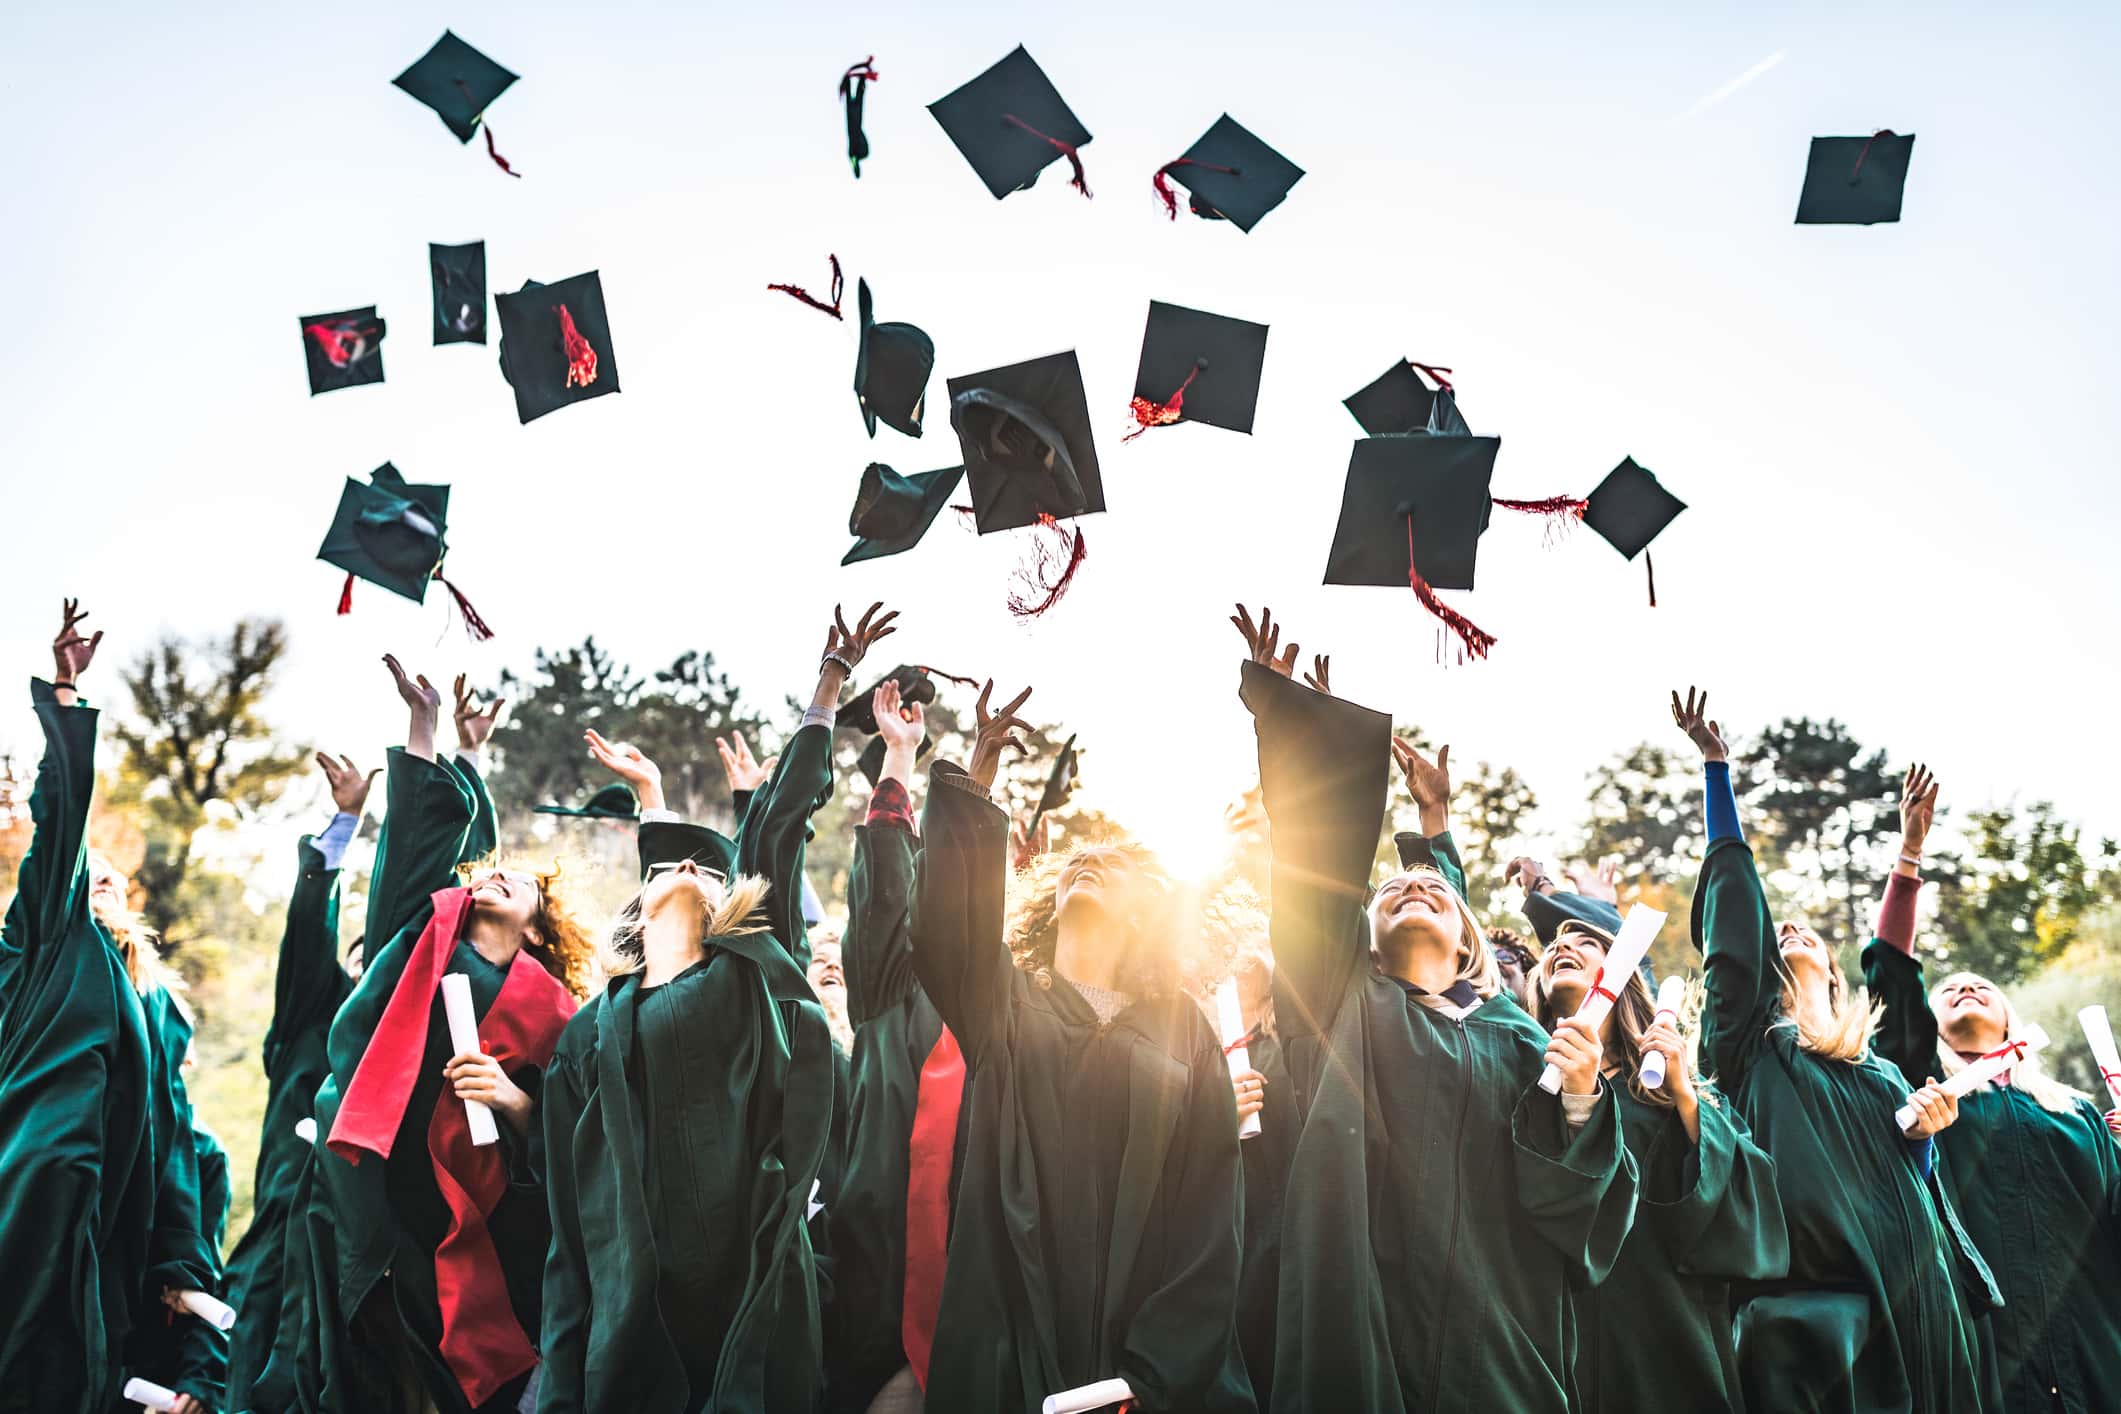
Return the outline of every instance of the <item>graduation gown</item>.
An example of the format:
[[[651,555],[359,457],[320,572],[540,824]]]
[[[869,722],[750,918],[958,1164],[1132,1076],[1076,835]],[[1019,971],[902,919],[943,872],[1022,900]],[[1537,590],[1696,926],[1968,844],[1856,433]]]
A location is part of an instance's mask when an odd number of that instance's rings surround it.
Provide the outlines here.
[[[1456,1021],[1372,969],[1365,897],[1385,807],[1390,719],[1245,664],[1241,694],[1256,718],[1263,792],[1273,845],[1271,937],[1276,961],[1275,1014],[1302,1120],[1283,1211],[1275,1410],[1566,1410],[1574,1333],[1569,1285],[1599,1280],[1616,1259],[1634,1216],[1637,1178],[1610,1095],[1597,1103],[1584,1127],[1571,1134],[1559,1099],[1537,1088],[1548,1037],[1507,995],[1488,999]],[[1448,878],[1463,878],[1453,852],[1439,862]]]
[[[1926,1169],[1926,1145],[1909,1144],[1892,1120],[1909,1088],[1897,1070],[1875,1052],[1854,1063],[1825,1059],[1800,1047],[1794,1027],[1781,1024],[1778,936],[1749,850],[1739,838],[1726,836],[1709,844],[1694,902],[1693,937],[1704,951],[1707,999],[1700,1040],[1704,1063],[1776,1165],[1792,1257],[1786,1280],[1743,1286],[1735,1324],[1744,1401],[1754,1410],[1910,1411],[1974,1410],[1981,1407],[1969,1310],[1978,1315],[1998,1299],[1981,1257],[1960,1228],[1941,1185]]]
[[[91,916],[85,842],[98,714],[87,706],[60,707],[49,684],[37,681],[31,695],[46,744],[31,802],[34,831],[4,927],[9,976],[0,1009],[0,1273],[0,1411],[102,1414],[120,1395],[121,1365],[149,1265],[159,1174],[152,1118],[153,1062],[146,1012],[116,948]]]
[[[1741,1118],[1702,1082],[1698,1082],[1699,1141],[1690,1140],[1675,1109],[1644,1103],[1625,1085],[1614,1088],[1627,1148],[1639,1164],[1641,1184],[1635,1222],[1609,1274],[1600,1284],[1571,1292],[1580,1334],[1574,1373],[1577,1409],[1584,1414],[1625,1414],[1656,1409],[1681,1414],[1735,1414],[1742,1409],[1730,1315],[1730,1284],[1780,1279],[1788,1271],[1789,1249],[1773,1161],[1753,1142]]]
[[[2066,1114],[2048,1111],[2023,1090],[1989,1085],[1962,1098],[1957,1121],[1938,1136],[1941,1172],[1954,1209],[1994,1276],[2005,1305],[1987,1317],[1984,1347],[2009,1414],[2089,1414],[2121,1404],[2121,1153],[2096,1106],[2077,1099]],[[1867,985],[1887,1011],[1876,1044],[1914,1086],[1938,1071],[1937,1030],[1919,962],[1887,941],[1874,939],[1863,956]]]
[[[1244,1181],[1243,1257],[1239,1287],[1238,1334],[1248,1379],[1260,1408],[1270,1408],[1278,1324],[1281,1230],[1284,1199],[1299,1126],[1299,1116],[1280,1039],[1272,1031],[1255,1034],[1247,1045],[1251,1067],[1267,1079],[1259,1134],[1240,1142]]]
[[[298,1121],[313,1117],[315,1093],[327,1072],[326,1038],[332,1018],[354,984],[338,960],[339,871],[329,869],[308,835],[299,842],[297,879],[287,907],[275,976],[274,1014],[262,1047],[268,1094],[254,1175],[251,1223],[227,1260],[227,1301],[238,1310],[239,1320],[231,1335],[226,1399],[231,1411],[249,1410],[251,1390],[271,1354],[278,1331],[296,1192],[312,1146],[295,1132]]]
[[[540,1414],[807,1414],[822,1398],[823,1347],[817,1264],[805,1215],[829,1145],[834,1061],[829,1026],[790,947],[771,931],[709,939],[706,958],[659,987],[643,988],[640,973],[618,977],[570,1023],[552,1060],[544,1106],[553,1241],[544,1279],[544,1368],[537,1397]],[[748,805],[737,846],[737,873],[766,877],[779,926],[802,927],[796,900],[809,815],[830,791],[830,732],[813,724],[790,740],[774,778]],[[643,866],[658,861],[643,830]]]
[[[1058,975],[1046,989],[1015,966],[1004,941],[1008,817],[949,762],[931,767],[913,912],[912,938],[915,973],[967,1058],[972,1112],[926,1397],[937,1410],[1034,1410],[1048,1394],[1107,1378],[1126,1378],[1143,1413],[1253,1410],[1235,1332],[1242,1193],[1234,1101],[1219,1042],[1200,1008],[1186,996],[1138,1000],[1105,1026],[1078,991]]]

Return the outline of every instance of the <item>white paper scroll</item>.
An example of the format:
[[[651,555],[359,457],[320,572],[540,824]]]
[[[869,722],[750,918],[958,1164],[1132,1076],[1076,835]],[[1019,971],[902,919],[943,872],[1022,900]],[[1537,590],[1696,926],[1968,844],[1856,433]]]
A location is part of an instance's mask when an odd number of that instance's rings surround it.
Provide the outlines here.
[[[2117,1106],[2121,1106],[2121,1052],[2117,1052],[2114,1036],[2104,1006],[2094,1005],[2079,1010],[2078,1019],[2109,1094]]]
[[[821,1188],[821,1180],[815,1178],[807,1200],[806,1221],[813,1220],[823,1211],[825,1206],[818,1198]]]
[[[313,1117],[304,1117],[296,1122],[294,1130],[298,1138],[313,1146],[316,1141],[318,1130],[317,1123]]]
[[[468,975],[451,972],[443,977],[441,985],[452,1049],[455,1054],[481,1054]],[[479,1147],[497,1143],[498,1131],[491,1110],[482,1102],[465,1100],[471,1142]]]
[[[129,1404],[137,1404],[149,1409],[160,1411],[175,1411],[179,1406],[179,1395],[173,1391],[147,1380],[136,1377],[127,1380],[122,1392],[122,1399]]]
[[[236,1315],[235,1309],[206,1292],[195,1290],[186,1290],[179,1293],[179,1302],[183,1308],[206,1322],[216,1330],[225,1332],[232,1328]]]
[[[2030,1025],[2021,1037],[1983,1056],[1941,1082],[1939,1087],[1947,1096],[1962,1097],[1986,1084],[2030,1055],[2043,1050],[2050,1043],[2047,1033],[2036,1025]],[[1896,1111],[1895,1122],[1903,1132],[1917,1123],[1918,1113],[1913,1104],[1905,1104]]]
[[[1602,1023],[1618,994],[1636,971],[1668,916],[1662,912],[1637,903],[1628,912],[1588,993],[1574,1015],[1595,1025]],[[1550,1063],[1541,1074],[1538,1085],[1549,1094],[1559,1094],[1562,1082],[1561,1071]]]
[[[1676,1024],[1679,1009],[1683,1002],[1686,988],[1685,978],[1675,975],[1668,975],[1660,983],[1652,1025],[1668,1020]],[[1652,1051],[1643,1057],[1641,1069],[1641,1082],[1646,1089],[1654,1091],[1662,1087],[1666,1077],[1666,1058],[1662,1051]]]
[[[1133,1399],[1133,1392],[1126,1380],[1116,1378],[1101,1381],[1049,1396],[1042,1403],[1041,1414],[1084,1414]]]
[[[1242,1006],[1235,979],[1225,979],[1216,991],[1220,1038],[1226,1049],[1226,1057],[1231,1076],[1250,1070],[1249,1047],[1231,1045],[1246,1036]],[[1256,1112],[1240,1121],[1239,1136],[1241,1140],[1257,1136],[1261,1131],[1261,1116]]]

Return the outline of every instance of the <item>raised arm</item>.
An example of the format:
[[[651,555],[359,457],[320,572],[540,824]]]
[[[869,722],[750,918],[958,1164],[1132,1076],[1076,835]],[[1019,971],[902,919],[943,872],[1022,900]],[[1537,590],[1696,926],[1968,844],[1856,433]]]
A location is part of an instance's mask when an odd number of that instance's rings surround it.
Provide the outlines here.
[[[1921,883],[1919,866],[1937,802],[1938,783],[1925,766],[1911,765],[1904,780],[1901,804],[1902,835],[1898,859],[1887,878],[1874,937],[1861,956],[1866,986],[1884,1013],[1873,1043],[1874,1049],[1897,1067],[1911,1087],[1922,1087],[1939,1066],[1937,1023],[1929,1002],[1921,964],[1914,955],[1913,942]]]
[[[99,713],[79,704],[75,683],[90,665],[103,633],[84,639],[75,629],[86,616],[74,600],[65,600],[61,628],[53,643],[55,669],[53,681],[32,680],[30,697],[46,742],[31,799],[33,834],[18,871],[17,892],[6,917],[6,942],[26,960],[43,946],[63,940],[77,914],[85,916],[88,905],[86,842],[88,818],[94,785],[94,755]]]
[[[453,683],[453,719],[458,747],[445,765],[454,771],[470,794],[474,805],[474,817],[460,848],[460,862],[469,863],[487,859],[497,851],[499,842],[497,810],[483,778],[483,751],[507,702],[499,697],[483,705],[468,688],[466,676],[459,674]]]
[[[1449,745],[1439,747],[1433,759],[1425,757],[1412,744],[1394,736],[1391,741],[1392,754],[1419,812],[1419,832],[1400,832],[1393,838],[1402,869],[1426,865],[1440,870],[1461,898],[1467,897],[1464,864],[1448,823],[1448,807],[1451,791],[1448,761]]]
[[[460,774],[437,763],[433,738],[439,715],[440,694],[423,676],[409,677],[393,657],[384,658],[410,713],[406,746],[387,753],[385,775],[387,810],[379,838],[370,881],[363,955],[369,962],[424,911],[433,893],[452,884],[478,813],[477,799]]]
[[[911,899],[917,849],[910,786],[918,748],[925,732],[923,704],[901,702],[897,681],[889,678],[875,691],[873,707],[886,754],[863,824],[856,831],[855,852],[848,883],[848,919],[842,950],[851,1022],[858,1027],[900,1002],[915,986],[910,928]]]
[[[1700,749],[1704,760],[1707,845],[1693,907],[1693,940],[1704,956],[1706,1001],[1701,1030],[1701,1053],[1721,1086],[1737,1086],[1779,1012],[1777,932],[1752,855],[1743,841],[1721,725],[1706,717],[1707,694],[1690,689],[1684,705],[1675,690],[1670,698],[1674,721]]]
[[[270,1086],[284,1048],[292,1038],[325,1026],[345,994],[346,975],[338,960],[339,869],[355,835],[377,770],[363,772],[348,758],[319,753],[315,758],[327,777],[336,813],[320,834],[303,837],[298,845],[298,873],[286,912],[276,968],[274,1012],[263,1046],[264,1064]]]

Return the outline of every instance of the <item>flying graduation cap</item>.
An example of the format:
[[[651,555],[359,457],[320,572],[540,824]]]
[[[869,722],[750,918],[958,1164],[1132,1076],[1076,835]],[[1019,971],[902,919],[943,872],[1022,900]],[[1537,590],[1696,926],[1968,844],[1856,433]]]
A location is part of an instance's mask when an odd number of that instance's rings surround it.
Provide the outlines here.
[[[374,306],[299,318],[311,397],[329,391],[385,381],[380,347],[387,327]]]
[[[1326,584],[1406,587],[1460,641],[1463,655],[1484,659],[1496,640],[1437,598],[1437,589],[1472,590],[1479,540],[1494,510],[1489,489],[1500,438],[1416,433],[1366,438],[1354,443],[1340,512],[1324,578]]]
[[[449,486],[408,483],[390,462],[373,472],[367,485],[348,477],[332,522],[317,557],[347,572],[337,611],[341,616],[351,612],[354,581],[360,578],[421,604],[430,581],[441,583],[450,593],[475,641],[490,638],[493,632],[460,591],[442,575],[447,549]]]
[[[1814,137],[1811,141],[1807,170],[1795,219],[1798,224],[1867,224],[1899,222],[1914,137],[1881,130],[1868,137]]]
[[[1269,212],[1279,205],[1305,172],[1225,114],[1180,157],[1159,167],[1152,180],[1153,189],[1172,220],[1177,218],[1177,198],[1170,185],[1174,179],[1189,190],[1189,209],[1200,219],[1227,220],[1247,234]]]
[[[858,538],[842,560],[842,565],[899,554],[918,545],[963,478],[962,466],[904,476],[881,463],[870,463],[863,471],[849,522],[849,533]]]
[[[519,421],[524,424],[574,403],[620,391],[610,328],[598,271],[591,271],[548,285],[530,280],[521,290],[494,297],[500,330],[499,358],[503,374],[514,390]]]
[[[1159,302],[1151,301],[1130,412],[1137,425],[1122,440],[1131,440],[1153,427],[1189,420],[1248,434],[1252,432],[1269,326]]]
[[[862,161],[870,156],[870,148],[863,129],[863,111],[867,84],[878,80],[880,76],[874,68],[874,55],[846,68],[839,82],[838,91],[844,109],[848,156],[855,179],[860,179]]]
[[[926,705],[935,701],[937,696],[936,675],[963,685],[970,685],[968,680],[914,665],[900,665],[889,674],[861,692],[839,712],[836,723],[839,728],[859,732],[872,738],[857,761],[857,768],[873,788],[880,776],[886,753],[875,716],[874,693],[889,680],[898,684],[902,704]],[[925,735],[916,752],[916,761],[925,758],[932,748],[932,738]]]
[[[433,315],[433,344],[487,343],[486,294],[486,264],[483,240],[460,245],[430,244]]]
[[[1614,469],[1583,502],[1582,520],[1631,562],[1640,554],[1645,564],[1650,606],[1656,607],[1654,571],[1648,552],[1649,544],[1688,506],[1662,487],[1655,475],[1637,464],[1631,456]]]
[[[1048,164],[1064,156],[1072,169],[1071,185],[1086,197],[1091,196],[1078,150],[1092,138],[1027,51],[1020,45],[986,71],[930,105],[929,110],[996,199],[1030,187]]]
[[[510,176],[521,177],[497,151],[491,127],[485,123],[485,111],[518,77],[446,30],[444,34],[424,55],[393,80],[396,86],[435,111],[461,143],[468,143],[475,132],[483,128],[489,158]]]
[[[640,818],[637,799],[625,784],[612,783],[596,791],[580,806],[566,806],[555,803],[534,806],[533,813],[580,819],[622,821],[636,821]]]
[[[1075,749],[1076,734],[1071,734],[1061,749],[1025,833],[1027,838],[1035,834],[1045,814],[1058,808],[1065,803],[1074,788],[1077,768],[1077,757]]]
[[[933,340],[920,328],[904,322],[878,323],[874,321],[872,296],[865,279],[859,279],[857,293],[860,330],[854,387],[869,435],[874,437],[878,420],[907,436],[921,437],[926,388],[935,360]]]
[[[1456,405],[1454,387],[1450,379],[1451,369],[1403,359],[1343,402],[1365,432],[1372,437],[1427,431],[1455,435],[1469,435],[1470,431]],[[1423,375],[1438,385],[1432,391]]]

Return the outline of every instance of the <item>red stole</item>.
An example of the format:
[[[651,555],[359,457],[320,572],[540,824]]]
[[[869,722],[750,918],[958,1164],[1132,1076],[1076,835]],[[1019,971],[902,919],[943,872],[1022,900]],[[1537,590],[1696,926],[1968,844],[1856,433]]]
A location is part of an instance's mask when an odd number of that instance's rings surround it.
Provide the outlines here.
[[[966,1065],[954,1034],[945,1025],[922,1066],[918,1083],[916,1108],[909,1139],[909,1170],[906,1209],[906,1245],[902,1316],[902,1341],[910,1368],[925,1392],[945,1273],[949,1220],[949,1188],[958,1118],[962,1102]]]
[[[501,1144],[479,1147],[471,1142],[464,1104],[445,1084],[427,1126],[428,1148],[438,1189],[452,1214],[451,1226],[435,1252],[435,1275],[442,1319],[441,1353],[471,1404],[479,1405],[538,1362],[531,1340],[515,1319],[500,1261],[485,1223],[509,1185]],[[470,890],[456,887],[433,895],[433,917],[415,944],[344,1095],[327,1144],[332,1151],[354,1165],[368,1152],[387,1159],[416,1082],[442,977],[470,911]],[[577,1002],[533,957],[519,950],[495,1001],[478,1023],[482,1048],[508,1071],[547,1063]]]

